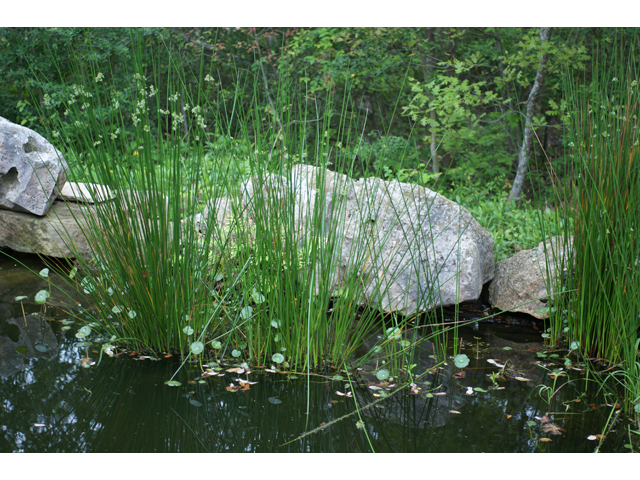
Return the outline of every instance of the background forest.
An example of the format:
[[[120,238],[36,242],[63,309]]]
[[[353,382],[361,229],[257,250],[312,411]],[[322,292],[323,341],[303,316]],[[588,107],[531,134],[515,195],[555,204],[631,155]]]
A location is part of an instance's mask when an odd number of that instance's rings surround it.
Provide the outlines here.
[[[312,125],[332,100],[341,106],[333,127],[326,132],[332,162],[351,159],[360,173],[424,185],[462,203],[494,234],[498,258],[540,241],[533,229],[531,199],[536,208],[552,207],[554,176],[563,174],[565,141],[563,127],[565,107],[561,81],[567,72],[588,84],[593,66],[604,61],[621,45],[636,41],[636,29],[616,28],[276,28],[136,28],[141,38],[147,79],[158,85],[156,95],[167,97],[173,82],[179,98],[157,98],[160,105],[179,100],[182,113],[171,121],[180,124],[188,141],[190,116],[207,126],[206,150],[210,153],[235,147],[233,174],[243,177],[249,174],[251,131],[272,129],[274,151],[282,147],[276,138],[284,126],[287,108],[278,92],[285,90],[302,92],[308,111],[295,113]],[[129,112],[135,108],[137,85],[129,68],[134,53],[128,28],[0,28],[0,115],[54,138],[60,133],[51,126],[62,124],[68,146],[79,140],[85,125],[75,125],[67,111],[69,97],[80,99],[77,85],[91,85],[98,73],[120,109]],[[116,132],[129,140],[130,151],[122,153],[121,163],[136,161],[136,121],[133,115]],[[194,99],[203,94],[212,110],[228,112],[228,125],[218,125],[207,111],[193,112],[185,99]],[[262,125],[247,126],[239,112],[258,110]],[[515,182],[519,159],[524,154],[526,182]],[[352,129],[350,146],[340,143],[345,125]],[[89,157],[70,168],[88,169]],[[525,201],[516,207],[507,201],[509,196]],[[532,126],[524,149],[525,124]],[[116,109],[104,106],[104,116],[113,115]],[[179,83],[171,74],[176,68],[181,72]]]

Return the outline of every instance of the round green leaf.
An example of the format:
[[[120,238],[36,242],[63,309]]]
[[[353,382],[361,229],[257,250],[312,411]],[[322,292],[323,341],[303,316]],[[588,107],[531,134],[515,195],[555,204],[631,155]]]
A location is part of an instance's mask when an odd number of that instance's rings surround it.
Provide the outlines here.
[[[78,270],[77,267],[73,267],[69,273],[68,277],[70,278],[68,279],[73,279],[76,275]]]
[[[49,274],[49,269],[47,268],[43,268],[39,273],[40,276],[44,278],[48,278]]]
[[[41,290],[35,295],[35,300],[37,304],[45,304],[46,300],[50,296],[48,291],[46,290]]]
[[[573,341],[572,343],[571,341],[570,348],[571,350],[575,350],[579,348],[580,344],[578,341]]]
[[[252,298],[256,304],[260,304],[264,302],[265,300],[265,296],[260,293],[255,289],[253,289],[252,294],[251,293]]]
[[[135,318],[137,315],[137,313],[133,310],[129,310],[128,315],[131,319]]]
[[[466,354],[458,354],[454,359],[454,363],[457,368],[465,368],[469,363],[469,359]]]
[[[117,305],[112,308],[112,312],[118,314],[122,312],[123,311],[123,307],[121,306],[117,306]]]
[[[203,352],[204,348],[204,346],[202,342],[198,341],[191,343],[190,349],[192,354],[197,355]]]
[[[28,353],[28,350],[26,346],[22,345],[16,348],[16,352],[20,354],[25,355]]]
[[[221,342],[216,340],[217,341],[212,341],[211,344],[212,348],[217,349],[221,349],[222,347],[222,346]]]
[[[35,347],[35,349],[42,353],[44,353],[48,351],[49,350],[47,346],[43,344],[36,344]]]
[[[231,353],[231,355],[235,358],[240,357],[242,353],[242,352],[236,349],[234,349]]]
[[[502,350],[512,350],[512,347],[506,346],[502,348],[504,349]]]
[[[282,354],[278,353],[277,353],[272,356],[272,361],[278,364],[282,363],[284,361],[284,357]]]
[[[344,380],[344,377],[340,375],[335,375],[331,378],[333,379],[331,380],[340,381]]]
[[[389,371],[385,369],[381,369],[376,373],[376,377],[381,381],[386,380],[389,376]]]
[[[168,381],[164,382],[166,384],[164,385],[173,386],[181,386],[181,382],[173,380]]]
[[[194,399],[190,399],[190,404],[196,407],[201,407],[202,405],[202,403]]]
[[[76,334],[75,336],[80,339],[84,338],[92,333],[90,327],[86,326],[82,326]]]
[[[268,400],[270,403],[275,404],[281,404],[282,402],[281,400],[275,397],[269,397]]]
[[[253,310],[254,309],[250,306],[246,306],[241,310],[240,315],[243,319],[248,319],[252,316]]]
[[[192,335],[194,332],[193,328],[190,326],[186,326],[183,330],[183,332],[187,335]]]
[[[13,299],[16,301],[20,301],[24,300],[28,298],[27,296],[17,296]]]
[[[278,328],[278,326],[279,326],[277,321],[276,320],[272,320],[270,323],[273,328]]]

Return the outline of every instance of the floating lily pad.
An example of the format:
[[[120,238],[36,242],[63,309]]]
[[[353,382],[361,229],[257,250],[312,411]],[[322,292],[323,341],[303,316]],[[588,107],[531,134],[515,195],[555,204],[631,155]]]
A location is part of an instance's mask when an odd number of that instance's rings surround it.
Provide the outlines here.
[[[44,278],[48,278],[49,274],[49,269],[47,268],[43,268],[39,273],[40,276]]]
[[[571,341],[570,348],[571,350],[575,350],[579,348],[580,344],[578,341],[573,341],[572,343]]]
[[[164,385],[173,386],[181,386],[181,382],[173,380],[168,381],[164,382],[166,384]]]
[[[454,363],[457,368],[465,368],[469,363],[469,359],[467,355],[465,354],[458,354],[454,359]]]
[[[69,330],[72,328],[69,326],[62,326],[61,329],[63,331]]]
[[[333,379],[331,380],[340,381],[344,380],[344,377],[340,375],[335,375],[331,378]]]
[[[278,353],[277,353],[272,356],[272,361],[278,364],[282,363],[284,361],[284,357],[282,354]]]
[[[47,290],[41,290],[36,294],[35,298],[35,302],[38,304],[42,304],[46,303],[47,297],[48,299],[50,295]]]
[[[217,349],[221,349],[222,347],[222,346],[221,342],[216,340],[217,341],[212,341],[211,344],[212,348]]]
[[[253,308],[250,306],[246,306],[241,310],[240,315],[243,319],[248,319],[251,317],[253,312]]]
[[[202,405],[202,403],[194,399],[190,399],[190,404],[196,407],[201,407]]]
[[[49,349],[48,346],[42,343],[38,343],[35,345],[35,349],[40,352],[42,353],[46,353]]]
[[[137,315],[137,313],[133,310],[129,310],[128,315],[131,319],[135,318]]]
[[[377,376],[378,380],[386,380],[389,376],[389,371],[385,369],[380,369],[376,374],[376,378]]]
[[[511,350],[512,350],[512,347],[506,346],[502,348],[504,349],[502,350],[508,350],[506,351]]]
[[[190,326],[185,326],[187,327],[183,328],[183,332],[187,335],[192,335],[194,332],[193,328]]]
[[[204,348],[204,346],[202,342],[198,341],[191,343],[190,349],[191,353],[195,355],[197,355],[203,352]]]
[[[90,327],[86,326],[82,326],[76,334],[75,336],[80,339],[84,338],[90,334],[92,332],[91,331]]]
[[[20,354],[25,355],[28,353],[28,350],[26,346],[22,345],[16,348],[16,352]]]
[[[28,297],[23,295],[21,296],[17,296],[13,299],[16,301],[20,301],[24,300],[28,298]]]
[[[282,402],[281,400],[275,397],[269,397],[268,400],[270,403],[275,404],[281,404]]]

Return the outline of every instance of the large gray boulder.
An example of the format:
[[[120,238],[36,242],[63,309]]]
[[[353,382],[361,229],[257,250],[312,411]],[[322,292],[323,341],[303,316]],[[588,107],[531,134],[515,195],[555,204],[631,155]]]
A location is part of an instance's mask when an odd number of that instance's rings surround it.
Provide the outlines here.
[[[489,286],[489,304],[498,309],[526,313],[540,319],[549,318],[548,308],[552,305],[554,290],[554,285],[563,280],[567,270],[572,244],[572,237],[565,246],[564,236],[555,236],[544,242],[540,242],[537,248],[521,251],[510,257],[497,263],[495,277]]]
[[[242,197],[235,203],[228,199],[218,199],[218,204],[205,211],[201,223],[212,225],[233,245],[238,227],[245,224],[232,217],[232,213],[247,218],[251,226],[259,224],[267,228],[284,228],[292,236],[302,252],[312,236],[334,244],[333,257],[324,264],[315,266],[316,285],[320,282],[331,285],[333,290],[339,290],[344,278],[356,272],[364,289],[361,303],[389,312],[395,311],[404,315],[413,315],[441,305],[445,306],[479,298],[484,284],[494,277],[493,239],[463,207],[428,189],[415,185],[372,178],[355,181],[344,175],[308,165],[296,165],[287,177],[272,175],[247,180],[241,187]],[[207,220],[209,210],[216,213],[216,219]]]
[[[0,247],[8,247],[15,251],[64,258],[74,258],[78,252],[84,256],[90,255],[91,251],[85,235],[89,216],[94,212],[93,207],[83,206],[79,204],[62,202],[58,201],[54,203],[47,216],[40,217],[29,214],[5,210],[0,210]]]
[[[13,123],[0,116],[0,208],[42,216],[48,213],[53,201],[66,182],[67,165],[61,153],[56,149],[42,136],[30,129]]]

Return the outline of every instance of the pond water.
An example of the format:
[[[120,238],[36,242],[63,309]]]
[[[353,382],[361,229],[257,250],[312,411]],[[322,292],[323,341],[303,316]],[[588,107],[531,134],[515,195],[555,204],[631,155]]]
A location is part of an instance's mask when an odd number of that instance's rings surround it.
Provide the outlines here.
[[[387,384],[366,373],[356,374],[334,370],[309,376],[299,373],[269,373],[263,368],[253,368],[251,373],[228,372],[234,365],[222,365],[204,378],[202,366],[188,363],[174,376],[182,385],[175,387],[165,385],[181,365],[175,357],[155,361],[136,354],[102,358],[101,363],[84,368],[85,349],[77,346],[75,334],[80,324],[63,331],[62,312],[49,308],[46,322],[35,316],[41,306],[26,302],[23,307],[12,299],[19,294],[33,296],[42,286],[37,278],[25,276],[25,269],[0,255],[0,452],[455,452],[591,452],[598,448],[605,452],[624,452],[630,440],[637,449],[637,439],[629,439],[626,420],[621,417],[603,440],[588,440],[588,436],[602,434],[616,407],[594,387],[585,391],[584,370],[571,370],[554,380],[548,374],[554,362],[562,367],[562,358],[539,357],[543,349],[539,331],[529,326],[476,322],[459,330],[464,342],[463,351],[471,360],[460,379],[453,376],[460,371],[449,364],[432,372],[419,361],[413,394],[410,386]],[[500,389],[493,389],[490,374],[501,369],[487,359],[512,368],[511,377],[497,382]],[[556,392],[548,403],[540,392],[540,384]],[[26,258],[37,272],[37,260]],[[88,353],[97,362],[96,351]]]

